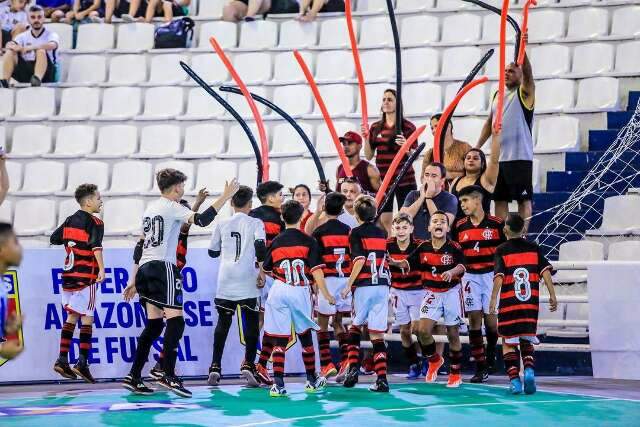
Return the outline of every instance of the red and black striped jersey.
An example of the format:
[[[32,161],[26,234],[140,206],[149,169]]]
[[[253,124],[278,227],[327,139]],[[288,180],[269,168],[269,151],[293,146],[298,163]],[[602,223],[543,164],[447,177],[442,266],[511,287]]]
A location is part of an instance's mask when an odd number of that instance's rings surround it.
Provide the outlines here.
[[[281,212],[275,208],[267,205],[263,205],[254,209],[249,212],[249,216],[260,219],[264,223],[266,235],[266,245],[268,249],[275,238],[275,237],[285,229],[285,225],[281,217]]]
[[[312,281],[312,272],[324,266],[317,243],[312,237],[297,229],[290,228],[279,234],[273,241],[271,246],[268,251],[263,264],[263,270],[275,279],[292,286],[308,286]]]
[[[186,257],[188,248],[187,245],[189,232],[187,228],[187,231],[181,231],[179,235],[177,248],[176,253],[176,265],[180,271],[186,264]]]
[[[528,336],[536,336],[539,307],[539,286],[544,271],[553,269],[551,265],[541,251],[538,245],[521,238],[509,240],[497,248],[495,256],[495,265],[494,272],[496,277],[501,276],[503,280],[500,292],[498,323],[498,331],[500,335],[505,337]]]
[[[460,283],[461,276],[454,277],[448,282],[442,279],[442,273],[450,270],[459,265],[464,265],[464,257],[461,246],[452,240],[448,240],[439,248],[435,248],[431,240],[422,243],[411,256],[418,258],[409,264],[414,265],[419,265],[422,276],[422,281],[423,287],[433,292],[445,292]]]
[[[98,264],[94,252],[102,250],[102,241],[104,233],[104,225],[101,219],[83,210],[79,210],[64,221],[53,233],[50,238],[51,245],[64,245],[67,253],[62,275],[63,289],[69,291],[78,290],[94,283],[99,271]]]
[[[336,219],[331,219],[324,224],[320,226],[314,231],[312,235],[317,241],[324,265],[323,270],[325,277],[344,277],[349,275],[351,270],[351,258],[349,248],[349,236],[351,229],[349,226]]]
[[[412,237],[410,242],[405,250],[400,249],[396,238],[387,239],[387,252],[390,258],[399,261],[406,260],[411,264],[412,260],[415,265],[410,265],[409,270],[403,270],[397,267],[391,266],[389,268],[391,275],[391,287],[403,290],[419,290],[423,289],[422,283],[421,272],[419,264],[414,263],[417,261],[416,257],[409,257],[418,247],[423,242]]]
[[[395,143],[395,127],[387,127],[386,123],[382,120],[372,124],[369,133],[369,141],[371,146],[376,152],[376,165],[379,170],[381,177],[384,178],[395,156],[401,147]],[[400,187],[409,186],[415,186],[416,179],[413,166],[410,166],[407,172],[402,179],[399,185]],[[415,125],[404,118],[402,125],[402,132],[405,138],[408,138],[416,129]],[[400,163],[394,174],[392,182],[396,177],[403,165],[408,159],[409,153],[407,153]],[[417,141],[415,141],[412,149],[417,148]]]
[[[470,217],[463,218],[456,222],[452,233],[453,239],[459,243],[463,250],[466,262],[465,267],[469,273],[478,274],[485,274],[493,271],[494,265],[494,255],[497,247],[506,241],[503,229],[504,224],[502,219],[491,215],[486,215],[478,225],[473,224]]]
[[[359,259],[364,259],[365,262],[353,284],[354,287],[367,286],[390,286],[390,274],[387,260],[386,239],[385,232],[379,228],[374,223],[368,222],[352,229],[349,238],[349,244],[352,261],[352,265]]]

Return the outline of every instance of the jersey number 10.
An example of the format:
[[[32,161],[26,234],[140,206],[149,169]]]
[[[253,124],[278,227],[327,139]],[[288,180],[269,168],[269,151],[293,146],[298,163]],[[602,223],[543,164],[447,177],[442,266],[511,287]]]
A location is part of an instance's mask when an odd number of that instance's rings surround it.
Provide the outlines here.
[[[283,271],[285,275],[286,283],[290,285],[298,286],[301,285],[301,278],[304,286],[309,286],[309,281],[304,272],[305,268],[305,262],[300,259],[296,259],[292,260],[285,259],[280,263],[280,267]]]

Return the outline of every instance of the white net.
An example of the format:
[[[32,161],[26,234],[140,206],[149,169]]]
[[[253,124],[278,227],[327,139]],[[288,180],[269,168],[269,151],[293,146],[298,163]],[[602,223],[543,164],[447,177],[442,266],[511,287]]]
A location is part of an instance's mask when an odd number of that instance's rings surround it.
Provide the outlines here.
[[[576,235],[584,236],[585,230],[598,229],[602,221],[603,214],[602,207],[605,198],[626,193],[634,181],[638,181],[640,174],[640,102],[629,123],[621,129],[614,141],[565,202],[538,213],[533,216],[547,215],[553,211],[553,215],[538,235],[537,241],[545,253],[551,257],[556,258],[561,244],[569,240],[576,240]]]

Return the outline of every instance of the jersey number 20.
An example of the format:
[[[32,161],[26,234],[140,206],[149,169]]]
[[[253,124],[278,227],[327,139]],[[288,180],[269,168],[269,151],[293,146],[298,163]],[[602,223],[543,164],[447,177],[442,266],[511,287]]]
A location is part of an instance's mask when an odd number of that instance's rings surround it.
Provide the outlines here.
[[[150,246],[155,247],[159,246],[163,243],[164,235],[164,220],[162,216],[158,215],[152,218],[146,216],[143,220],[143,229],[145,236],[144,248],[148,248]]]

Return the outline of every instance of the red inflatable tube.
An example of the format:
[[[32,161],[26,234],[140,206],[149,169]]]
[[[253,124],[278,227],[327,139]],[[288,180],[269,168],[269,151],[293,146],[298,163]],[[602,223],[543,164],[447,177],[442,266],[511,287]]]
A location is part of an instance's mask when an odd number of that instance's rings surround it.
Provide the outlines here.
[[[368,120],[367,101],[365,83],[360,60],[355,33],[353,26],[351,7],[351,0],[345,0],[345,14],[352,53],[354,61],[356,74],[358,80],[362,117],[362,125],[365,129],[369,129]]]
[[[506,28],[509,4],[509,0],[503,0],[502,11],[501,9],[500,32],[500,44],[499,65],[498,69],[499,75],[499,81],[496,111],[493,120],[494,129],[500,129],[502,121],[504,103],[505,85],[505,72],[506,62],[505,58],[506,54]]]
[[[524,39],[524,35],[527,34],[528,26],[528,20],[529,8],[532,6],[537,6],[537,0],[527,0],[524,6],[523,11],[523,19],[522,24],[521,33],[523,37],[520,42],[519,50],[517,60],[517,65],[520,66],[523,64],[526,45]]]
[[[435,132],[434,138],[433,157],[435,162],[443,163],[442,154],[440,151],[440,145],[436,141],[440,141],[441,135],[444,131],[443,126],[448,122],[448,118],[464,95],[476,86],[484,83],[488,81],[488,77],[485,76],[478,79],[473,80],[458,92],[456,96],[446,108],[442,114],[438,122],[438,125]]]
[[[417,139],[424,131],[426,129],[426,125],[422,125],[415,130],[401,147],[395,156],[391,164],[375,197],[377,205],[379,206],[383,199],[386,191],[387,190],[400,163],[406,154]]]
[[[294,55],[301,68],[317,102],[334,143],[343,167],[347,176],[352,177],[353,173],[343,149],[332,120],[325,105],[313,76],[301,55],[297,50],[294,50]]]
[[[256,104],[246,86],[234,68],[230,61],[217,41],[214,37],[209,38],[210,43],[229,72],[236,84],[237,84],[248,103],[257,126],[261,145],[262,167],[263,171],[262,182],[269,181],[269,161],[268,157],[269,149],[264,124],[261,116],[257,108]]]

